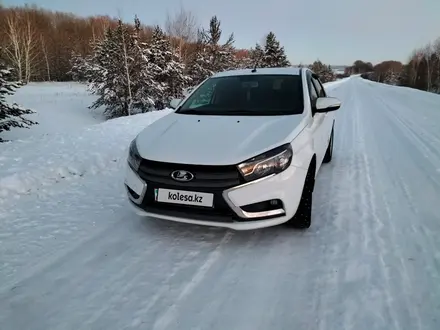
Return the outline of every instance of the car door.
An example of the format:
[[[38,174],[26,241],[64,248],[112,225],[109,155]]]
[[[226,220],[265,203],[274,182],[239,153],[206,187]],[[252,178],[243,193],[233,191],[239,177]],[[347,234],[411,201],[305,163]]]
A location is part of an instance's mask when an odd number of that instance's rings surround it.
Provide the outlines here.
[[[310,128],[313,138],[313,146],[316,154],[317,162],[317,171],[321,164],[325,154],[326,149],[325,140],[325,129],[324,122],[326,113],[315,113],[314,108],[315,110],[316,102],[319,96],[318,91],[314,84],[312,80],[312,76],[311,72],[308,72],[307,77],[307,83],[309,92],[311,108],[312,108],[312,124]]]
[[[330,139],[334,118],[334,112],[329,112],[327,113],[323,113],[323,121],[322,125],[323,141],[324,145],[327,147]],[[324,88],[318,76],[316,75],[312,75],[311,80],[315,87],[318,95],[318,97],[325,97],[327,96]],[[325,150],[324,153],[325,155]]]

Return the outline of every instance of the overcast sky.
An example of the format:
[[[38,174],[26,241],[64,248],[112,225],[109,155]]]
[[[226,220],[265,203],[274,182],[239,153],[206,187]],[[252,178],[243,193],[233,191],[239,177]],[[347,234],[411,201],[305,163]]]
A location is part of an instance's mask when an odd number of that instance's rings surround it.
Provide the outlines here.
[[[4,5],[34,4],[47,9],[71,12],[83,16],[102,14],[113,16],[121,15],[125,21],[131,21],[136,13],[143,23],[148,25],[155,24],[163,25],[167,12],[177,11],[181,4],[196,15],[200,23],[206,27],[212,15],[217,15],[221,22],[225,35],[234,32],[237,48],[248,48],[252,46],[270,31],[274,32],[286,50],[288,56],[292,63],[310,63],[318,57],[324,62],[336,65],[347,65],[358,59],[375,63],[389,59],[406,61],[412,49],[440,37],[440,0],[265,0],[219,0],[215,1],[205,0],[33,0],[3,0]]]

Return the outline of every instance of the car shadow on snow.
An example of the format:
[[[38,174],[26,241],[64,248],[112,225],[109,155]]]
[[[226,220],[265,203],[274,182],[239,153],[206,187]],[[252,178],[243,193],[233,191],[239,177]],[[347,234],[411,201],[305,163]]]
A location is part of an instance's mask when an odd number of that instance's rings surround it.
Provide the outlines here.
[[[164,240],[168,239],[172,240],[179,239],[193,241],[202,241],[213,242],[220,241],[223,237],[229,233],[233,238],[228,244],[241,245],[256,237],[259,239],[274,240],[286,237],[300,242],[318,236],[326,235],[324,233],[334,227],[334,223],[338,217],[337,203],[332,195],[339,189],[334,186],[335,179],[342,173],[339,171],[335,171],[337,167],[335,162],[323,166],[317,176],[313,199],[312,224],[310,228],[305,230],[300,230],[289,227],[283,224],[277,226],[264,228],[253,230],[239,231],[223,228],[191,224],[177,222],[149,217],[144,217],[136,215],[132,213],[130,217],[133,221],[136,231],[142,232],[146,235],[161,236]]]
[[[246,244],[251,240],[264,241],[268,243],[273,242],[277,240],[286,238],[295,240],[300,244],[307,242],[318,233],[317,224],[308,230],[296,230],[285,225],[281,225],[265,228],[253,230],[239,231],[222,228],[182,223],[148,217],[144,217],[133,215],[133,218],[137,231],[143,232],[148,236],[152,235],[156,237],[158,236],[173,243],[176,239],[184,241],[197,242],[203,241],[209,243],[219,243],[227,234],[232,238],[228,240],[227,246],[241,247]]]

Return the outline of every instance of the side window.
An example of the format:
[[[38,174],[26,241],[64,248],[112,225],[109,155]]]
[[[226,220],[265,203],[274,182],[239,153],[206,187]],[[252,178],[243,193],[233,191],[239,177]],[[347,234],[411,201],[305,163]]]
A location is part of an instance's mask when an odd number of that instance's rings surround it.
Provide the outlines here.
[[[322,85],[319,80],[313,77],[312,76],[312,81],[316,88],[318,96],[320,97],[324,97],[326,96],[325,91]]]
[[[314,85],[310,79],[308,84],[310,97],[313,107],[318,97],[318,95]]]
[[[321,80],[319,79],[317,79],[318,82],[321,88],[322,97],[326,97],[327,96],[325,90],[325,88],[324,88]]]

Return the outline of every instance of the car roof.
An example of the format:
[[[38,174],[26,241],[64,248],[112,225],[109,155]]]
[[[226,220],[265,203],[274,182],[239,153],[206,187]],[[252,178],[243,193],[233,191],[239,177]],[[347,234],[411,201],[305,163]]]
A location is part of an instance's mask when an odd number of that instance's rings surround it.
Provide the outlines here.
[[[268,75],[300,75],[302,68],[294,67],[280,67],[278,68],[256,68],[256,72],[253,72],[253,69],[239,69],[220,72],[217,73],[212,76],[213,78],[222,77],[245,75],[259,74]]]

